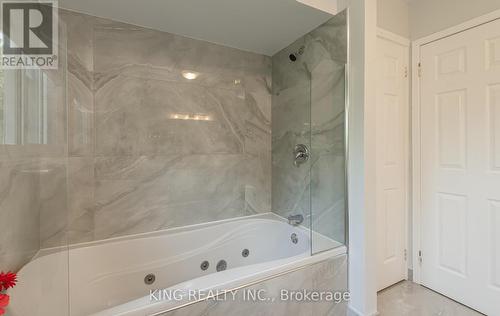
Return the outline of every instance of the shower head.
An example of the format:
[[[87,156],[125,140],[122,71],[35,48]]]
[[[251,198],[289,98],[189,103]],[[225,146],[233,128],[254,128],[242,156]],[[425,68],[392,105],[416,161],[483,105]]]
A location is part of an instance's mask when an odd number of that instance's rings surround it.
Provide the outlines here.
[[[289,56],[290,61],[294,62],[297,61],[298,57],[302,55],[304,52],[305,46],[301,46],[298,51],[291,53]]]

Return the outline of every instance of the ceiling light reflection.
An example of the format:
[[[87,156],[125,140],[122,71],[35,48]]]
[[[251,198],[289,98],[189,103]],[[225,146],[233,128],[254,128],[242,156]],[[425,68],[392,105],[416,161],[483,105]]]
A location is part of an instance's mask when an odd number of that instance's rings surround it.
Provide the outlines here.
[[[192,80],[196,79],[199,75],[199,73],[190,71],[182,71],[182,75],[185,79]]]
[[[173,120],[183,120],[202,121],[213,121],[213,119],[210,115],[202,114],[186,114],[178,113],[174,113],[169,115],[169,118]]]

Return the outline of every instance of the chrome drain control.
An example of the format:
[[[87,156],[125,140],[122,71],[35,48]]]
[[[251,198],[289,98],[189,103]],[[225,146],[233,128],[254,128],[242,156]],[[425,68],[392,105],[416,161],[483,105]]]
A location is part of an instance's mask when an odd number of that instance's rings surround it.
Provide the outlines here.
[[[246,258],[247,257],[249,256],[250,252],[248,249],[244,249],[242,252],[242,256]]]
[[[154,283],[156,278],[154,274],[149,274],[145,276],[144,281],[145,284],[150,285]]]

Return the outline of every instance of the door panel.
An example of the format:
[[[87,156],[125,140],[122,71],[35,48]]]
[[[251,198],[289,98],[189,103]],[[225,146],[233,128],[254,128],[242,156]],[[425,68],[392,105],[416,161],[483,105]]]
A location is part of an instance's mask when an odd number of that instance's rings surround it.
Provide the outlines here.
[[[377,265],[378,289],[380,290],[405,279],[407,270],[405,256],[406,237],[405,232],[405,216],[407,209],[407,170],[408,106],[407,93],[408,81],[407,76],[408,54],[408,47],[399,44],[383,38],[378,38],[378,45],[379,74],[377,92],[377,137],[377,200],[376,204],[377,216]]]
[[[490,265],[491,267],[490,273],[491,277],[491,285],[496,289],[500,290],[500,251],[497,250],[500,249],[500,201],[491,200],[489,201],[490,205],[490,242],[491,246],[490,250],[492,254]]]
[[[488,85],[488,107],[490,119],[489,121],[490,125],[490,147],[491,145],[490,156],[491,160],[490,163],[491,171],[500,172],[500,84],[493,85]]]
[[[500,272],[499,257],[500,249],[499,234],[500,162],[500,21],[494,21],[425,45],[421,49],[421,140],[421,247],[422,254],[421,273],[422,284],[488,315],[500,315],[500,289],[498,282]]]

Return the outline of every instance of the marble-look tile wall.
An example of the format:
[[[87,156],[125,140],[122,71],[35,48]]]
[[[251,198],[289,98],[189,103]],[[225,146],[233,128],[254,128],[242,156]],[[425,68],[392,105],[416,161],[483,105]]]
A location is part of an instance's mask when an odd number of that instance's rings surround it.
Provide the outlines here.
[[[227,47],[60,9],[60,70],[48,73],[52,103],[56,104],[51,142],[43,145],[1,147],[0,155],[1,191],[0,210],[19,231],[31,231],[28,237],[2,242],[0,262],[9,262],[9,266],[18,267],[41,248],[96,240],[270,211],[272,207],[280,215],[298,212],[307,214],[313,204],[313,228],[342,242],[344,226],[343,180],[343,65],[345,61],[345,15],[341,14],[300,39],[272,58]],[[308,143],[313,149],[312,170],[292,166],[291,151],[295,143]],[[290,50],[296,51],[303,44],[306,52],[292,65],[287,57]],[[199,74],[197,80],[187,80],[182,76],[183,70]],[[271,109],[273,113],[272,167],[271,162]],[[271,170],[274,179],[271,191]],[[271,94],[271,74],[274,87]]]
[[[59,70],[28,71],[8,70],[1,71],[1,108],[2,112],[0,124],[3,130],[0,142],[0,271],[17,271],[33,258],[42,247],[42,240],[46,240],[54,245],[64,245],[66,241],[65,235],[57,232],[67,227],[66,165],[67,149],[66,102],[65,76],[67,63],[64,45],[61,45],[59,59]],[[36,110],[40,110],[41,103],[36,102],[41,95],[37,87],[39,81],[43,81],[46,86],[44,109],[45,115],[43,141],[35,136],[40,134],[41,128],[38,123]],[[16,110],[21,107],[19,94],[25,95],[23,112]],[[66,33],[60,28],[60,43],[66,43]],[[22,77],[23,86],[17,86]]]
[[[347,255],[342,255],[278,277],[238,290],[233,301],[232,295],[228,295],[226,300],[206,300],[180,309],[165,313],[161,316],[185,316],[251,315],[271,316],[275,315],[304,316],[322,315],[327,316],[345,316],[347,312],[347,302],[343,301],[339,303],[325,300],[316,302],[305,302],[289,300],[280,300],[280,290],[325,292],[347,292]],[[269,299],[269,301],[254,301],[244,297],[244,291],[260,291],[261,296]]]
[[[336,16],[273,56],[273,78],[272,167],[272,210],[285,217],[291,214],[304,214],[312,226],[313,230],[340,242],[345,242],[345,199],[346,195],[345,182],[345,67],[347,60],[347,40],[346,17],[345,12]],[[311,148],[311,157],[310,162],[297,168],[293,163],[293,147],[300,143],[305,144]],[[294,63],[288,57],[290,53],[300,51],[302,46],[303,52]],[[313,253],[325,249],[316,249],[313,239]]]
[[[18,270],[41,249],[187,225],[270,211],[271,197],[271,58],[265,56],[192,39],[68,11],[60,10],[59,70],[45,71],[49,103],[48,142],[41,144],[24,143],[0,144],[0,230],[4,232],[0,241],[0,265],[2,269]],[[199,74],[197,80],[187,80],[182,75],[183,70]],[[194,120],[196,116],[207,120]]]
[[[55,246],[50,237],[67,233],[70,244],[194,224],[270,211],[271,155],[271,58],[264,56],[193,39],[72,12],[61,10],[61,19],[68,34],[67,46],[68,70],[68,134],[67,195],[68,227],[42,227],[42,247]],[[198,74],[197,80],[188,80],[182,76],[184,70]]]

